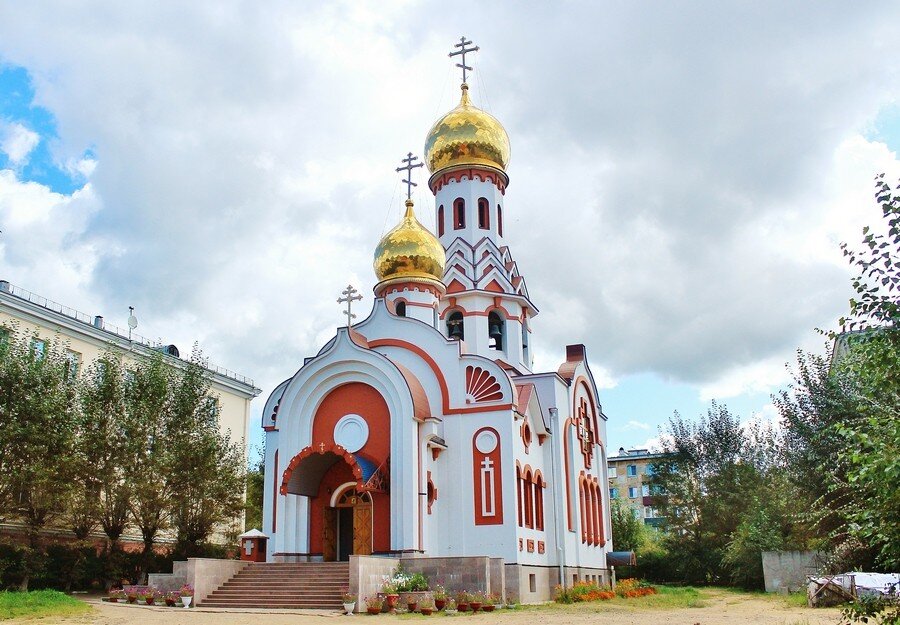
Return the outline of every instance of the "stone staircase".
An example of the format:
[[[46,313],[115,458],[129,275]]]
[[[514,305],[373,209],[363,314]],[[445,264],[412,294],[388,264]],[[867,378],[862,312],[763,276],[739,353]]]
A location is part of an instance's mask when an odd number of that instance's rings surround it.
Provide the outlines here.
[[[345,562],[328,563],[251,563],[201,602],[202,607],[265,608],[319,609],[342,610],[341,588],[349,585],[349,564]]]

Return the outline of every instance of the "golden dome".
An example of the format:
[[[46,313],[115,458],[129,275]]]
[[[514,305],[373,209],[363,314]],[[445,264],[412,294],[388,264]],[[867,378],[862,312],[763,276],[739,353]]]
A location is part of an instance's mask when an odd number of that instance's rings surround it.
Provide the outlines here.
[[[441,282],[446,260],[444,248],[435,236],[418,221],[413,211],[413,200],[406,199],[406,212],[400,223],[383,237],[376,249],[374,257],[374,271],[381,284],[386,281],[413,280],[421,280],[442,286]]]
[[[437,121],[432,127],[427,136],[424,151],[426,164],[431,173],[450,167],[460,165],[484,165],[504,171],[510,157],[510,147],[508,135],[503,127],[497,119],[471,104],[468,93],[468,86],[463,82],[460,104]]]

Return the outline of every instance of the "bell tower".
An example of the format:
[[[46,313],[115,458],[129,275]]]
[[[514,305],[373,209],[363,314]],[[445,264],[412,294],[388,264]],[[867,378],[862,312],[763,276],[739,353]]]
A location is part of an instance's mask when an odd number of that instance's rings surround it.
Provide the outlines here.
[[[506,170],[510,156],[509,138],[503,126],[496,118],[472,104],[465,74],[473,69],[466,64],[466,54],[479,50],[463,37],[449,56],[460,56],[463,79],[459,104],[435,122],[427,136],[425,146],[425,162],[431,174],[428,183],[435,199],[437,237],[446,252],[446,263],[442,282],[447,288],[439,303],[439,328],[448,337],[462,342],[464,352],[478,354],[501,362],[522,373],[531,373],[530,321],[538,312],[529,299],[525,283],[509,250],[504,229],[505,193],[509,180]]]

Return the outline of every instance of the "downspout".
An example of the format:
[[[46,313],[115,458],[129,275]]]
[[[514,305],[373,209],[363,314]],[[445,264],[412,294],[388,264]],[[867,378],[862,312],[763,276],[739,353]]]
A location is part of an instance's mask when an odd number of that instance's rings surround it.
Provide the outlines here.
[[[559,495],[565,491],[558,482],[556,469],[558,455],[557,446],[551,438],[551,482],[553,485],[553,501],[554,519],[555,539],[556,543],[560,583],[565,591],[567,588],[564,572],[565,550],[564,542],[560,535]],[[562,428],[557,429],[558,423],[558,409],[552,406],[549,410],[552,424],[556,430],[561,432]]]

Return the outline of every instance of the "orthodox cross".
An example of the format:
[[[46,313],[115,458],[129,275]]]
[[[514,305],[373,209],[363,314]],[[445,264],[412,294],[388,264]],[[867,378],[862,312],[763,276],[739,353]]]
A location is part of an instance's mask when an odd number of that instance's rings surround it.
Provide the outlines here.
[[[405,166],[396,168],[396,172],[407,171],[407,179],[401,181],[407,185],[407,199],[411,199],[411,188],[417,186],[416,182],[412,182],[412,171],[416,168],[423,167],[424,163],[413,164],[413,161],[418,160],[418,157],[409,152],[406,158],[400,160],[405,164]]]
[[[465,56],[468,53],[478,51],[479,47],[477,46],[470,48],[465,47],[473,43],[471,40],[467,41],[464,35],[460,39],[460,43],[453,45],[460,50],[449,53],[449,57],[461,55],[461,63],[457,63],[456,66],[462,69],[463,75],[463,83],[466,83],[466,70],[473,71],[472,67],[466,65]]]
[[[346,297],[338,298],[337,303],[347,303],[347,309],[344,313],[348,319],[348,327],[352,324],[352,320],[357,316],[351,312],[351,306],[353,301],[358,301],[363,299],[362,295],[359,295],[357,290],[352,285],[348,285],[348,287],[341,293]]]
[[[590,417],[588,410],[587,402],[582,398],[579,403],[577,424],[579,439],[580,439],[586,467],[590,465],[593,453],[593,435]]]

